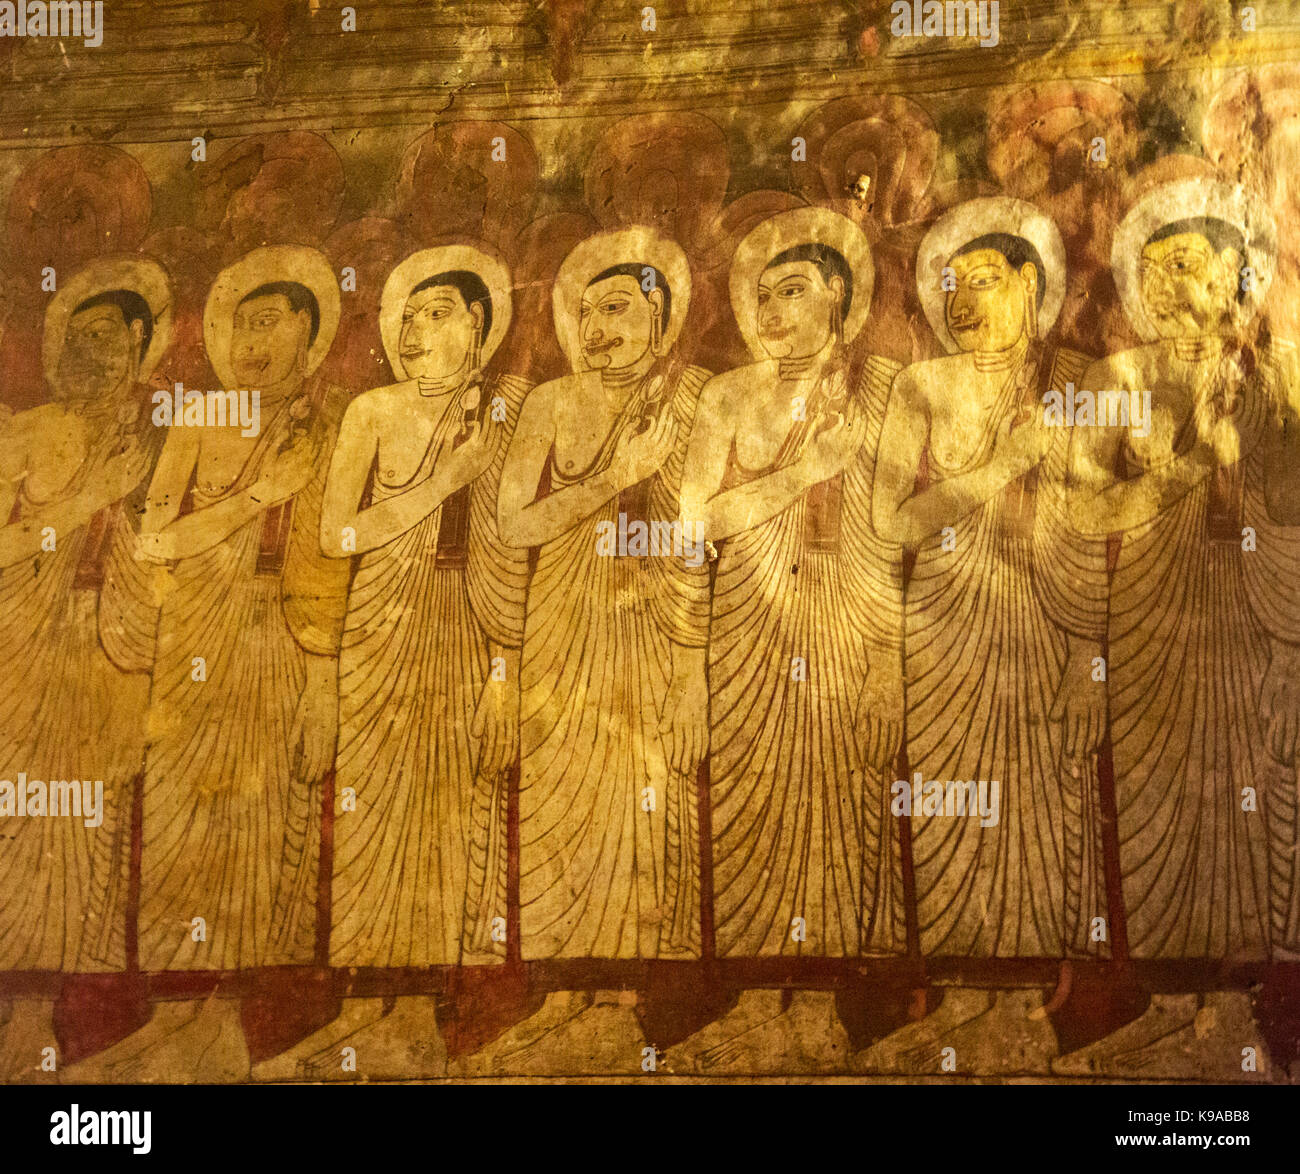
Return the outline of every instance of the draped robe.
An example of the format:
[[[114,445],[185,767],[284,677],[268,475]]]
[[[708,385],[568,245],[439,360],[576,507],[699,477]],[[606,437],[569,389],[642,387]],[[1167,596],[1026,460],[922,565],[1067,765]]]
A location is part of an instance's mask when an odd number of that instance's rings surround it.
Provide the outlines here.
[[[769,521],[728,537],[721,546],[713,590],[709,661],[711,732],[710,764],[716,933],[718,955],[852,955],[903,951],[906,943],[896,822],[890,815],[887,779],[863,765],[854,720],[869,658],[898,658],[901,633],[901,550],[879,541],[870,525],[871,495],[876,450],[888,389],[898,365],[874,356],[868,357],[855,395],[870,424],[867,442],[842,476],[811,488]],[[773,471],[740,469],[733,450],[725,486]],[[760,363],[755,378],[775,378],[776,363]],[[812,420],[794,428],[786,446],[805,437]],[[806,940],[791,936],[794,918],[805,920]],[[796,680],[795,658],[803,661],[807,679]]]
[[[1271,947],[1300,949],[1300,912],[1297,908],[1296,769],[1276,762],[1268,749],[1258,705],[1272,639],[1295,644],[1300,636],[1300,527],[1279,526],[1268,515],[1259,447],[1202,482],[1153,520],[1124,532],[1113,582],[1110,623],[1112,715],[1121,870],[1131,952],[1141,958],[1262,958]],[[1284,394],[1264,365],[1245,383],[1243,411],[1261,419]],[[1257,550],[1242,550],[1245,526],[1256,531]],[[1255,811],[1242,810],[1245,787],[1255,790]],[[1124,456],[1135,471],[1144,465],[1131,446]]]
[[[1069,526],[1064,495],[1070,432],[1062,427],[1044,461],[952,525],[956,549],[945,550],[943,533],[932,534],[919,548],[906,593],[907,744],[909,767],[926,781],[999,782],[999,820],[985,828],[977,816],[911,814],[921,950],[929,955],[1056,957],[1104,952],[1108,945],[1090,941],[1091,919],[1107,915],[1102,864],[1095,755],[1079,763],[1080,778],[1061,767],[1062,725],[1047,718],[1065,666],[1067,631],[1100,643],[1107,596],[1105,540],[1085,539]],[[1009,372],[994,419],[1019,406],[1041,411],[1041,393],[1079,379],[1089,360],[1063,348],[1043,360],[1036,377],[1022,371],[1024,360]],[[963,468],[945,469],[928,441],[920,482],[973,469],[989,459],[995,438],[991,429]],[[954,364],[969,360],[961,356],[935,362]]]
[[[640,486],[611,498],[601,509],[540,548],[528,592],[521,678],[520,888],[523,957],[695,957],[700,949],[698,825],[695,772],[673,771],[659,723],[664,715],[671,670],[671,644],[702,649],[708,634],[708,567],[687,567],[682,557],[609,557],[598,552],[599,522],[617,525],[619,512],[665,523],[677,519],[681,472],[698,394],[709,374],[688,366],[669,384],[670,398],[660,410],[673,411],[677,424],[677,444],[659,471]],[[631,398],[588,470],[567,476],[549,462],[551,491],[606,468],[620,437],[644,419],[646,380]]]
[[[139,607],[147,592],[132,552],[132,535],[124,501],[101,509],[85,526],[56,536],[56,548],[0,571],[0,776],[17,784],[20,770],[31,780],[103,780],[102,824],[86,828],[84,814],[0,819],[0,968],[82,971],[120,970],[126,965],[125,912],[133,784],[142,767],[152,638],[151,617]],[[99,474],[91,458],[61,495],[66,497]],[[35,512],[39,507],[20,492],[19,510]]]
[[[141,969],[229,969],[309,963],[314,959],[321,810],[319,780],[303,777],[291,739],[293,719],[306,678],[305,654],[337,656],[349,573],[348,560],[327,560],[320,550],[319,523],[326,463],[323,457],[313,478],[290,502],[264,511],[207,551],[175,562],[163,577],[145,782],[139,935]],[[253,483],[293,426],[287,401],[264,413],[261,435],[243,470],[230,487],[214,494],[197,482],[191,489],[194,509],[210,506]],[[337,388],[323,388],[318,417],[324,455],[331,449],[346,398]],[[195,942],[191,924],[199,916],[206,921],[206,940]],[[205,660],[206,680],[195,680],[195,657]]]
[[[521,643],[528,552],[504,546],[496,530],[496,497],[508,436],[491,466],[411,529],[361,558],[350,592],[340,658],[340,726],[335,793],[354,788],[357,810],[336,815],[330,963],[336,966],[422,966],[460,962],[463,953],[504,957],[505,943],[492,941],[492,920],[506,915],[505,779],[477,776],[478,741],[469,730],[490,667],[488,640],[517,649]],[[458,393],[435,429],[422,467],[403,485],[387,485],[374,471],[370,497],[374,505],[414,486],[430,474],[432,458],[462,424]],[[527,385],[521,380],[503,376],[484,397],[502,395],[514,422]],[[512,679],[500,688],[518,688]]]

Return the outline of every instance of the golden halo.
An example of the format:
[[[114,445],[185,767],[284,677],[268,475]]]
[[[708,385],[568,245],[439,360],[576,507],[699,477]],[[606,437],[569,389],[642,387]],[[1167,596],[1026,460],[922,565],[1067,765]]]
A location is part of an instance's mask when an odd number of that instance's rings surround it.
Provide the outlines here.
[[[316,249],[304,246],[279,245],[258,248],[222,271],[217,277],[209,293],[204,310],[204,340],[209,362],[225,390],[239,386],[229,357],[235,310],[244,297],[262,285],[277,282],[296,282],[309,289],[316,299],[320,315],[317,335],[307,353],[307,375],[313,374],[328,354],[339,325],[340,301],[338,282],[326,258]]]
[[[140,364],[138,382],[146,383],[170,345],[173,323],[173,293],[169,277],[161,265],[151,259],[136,255],[97,258],[78,272],[58,290],[45,311],[42,356],[45,378],[54,387],[68,322],[79,305],[100,294],[119,289],[132,291],[143,297],[153,316],[152,337]]]
[[[1195,177],[1166,183],[1152,189],[1135,203],[1116,230],[1111,258],[1112,271],[1126,316],[1144,342],[1159,338],[1158,331],[1146,311],[1141,295],[1140,264],[1142,250],[1150,236],[1165,225],[1188,219],[1215,218],[1237,227],[1246,241],[1246,263],[1254,270],[1254,281],[1233,312],[1238,326],[1243,326],[1257,315],[1274,272],[1276,226],[1270,211],[1241,188],[1210,177]]]
[[[577,373],[584,371],[580,333],[580,310],[583,293],[596,275],[613,266],[627,264],[653,266],[665,277],[671,297],[669,320],[663,331],[664,353],[671,349],[679,336],[690,306],[691,276],[687,257],[679,246],[650,227],[639,225],[620,230],[599,233],[581,242],[566,256],[557,273],[552,294],[553,311],[557,337],[573,371]]]
[[[473,272],[482,280],[488,291],[491,304],[492,320],[481,350],[481,367],[485,367],[504,337],[512,319],[511,274],[502,261],[486,251],[484,246],[450,245],[421,250],[404,259],[389,275],[381,296],[379,318],[381,338],[394,375],[399,381],[407,378],[400,354],[400,338],[405,305],[414,287],[431,277],[450,271],[461,270]]]
[[[744,341],[754,358],[761,361],[770,358],[762,344],[758,330],[758,279],[772,259],[788,249],[805,244],[822,244],[836,249],[848,264],[853,284],[849,311],[843,321],[843,337],[846,344],[852,341],[863,327],[869,310],[874,282],[874,266],[868,241],[861,229],[845,216],[820,207],[801,207],[777,214],[761,222],[742,239],[733,258],[729,282],[732,309]]]
[[[1045,272],[1045,293],[1038,313],[1039,333],[1044,337],[1056,322],[1064,302],[1066,269],[1064,245],[1057,227],[1049,217],[1027,202],[1004,196],[974,198],[958,205],[939,218],[922,239],[917,256],[916,276],[919,298],[932,329],[950,354],[962,350],[948,328],[946,317],[947,296],[942,287],[943,271],[953,254],[970,242],[990,233],[1003,233],[1020,237],[1032,244],[1042,260]]]

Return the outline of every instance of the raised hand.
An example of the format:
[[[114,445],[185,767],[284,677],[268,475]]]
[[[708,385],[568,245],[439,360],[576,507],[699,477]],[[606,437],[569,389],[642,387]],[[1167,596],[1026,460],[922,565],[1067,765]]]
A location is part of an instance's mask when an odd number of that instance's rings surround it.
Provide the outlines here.
[[[677,425],[670,412],[663,411],[650,427],[639,433],[625,433],[618,441],[612,461],[612,468],[618,477],[621,488],[634,485],[657,472],[672,452],[677,436]]]
[[[468,426],[468,437],[440,461],[442,469],[449,478],[453,489],[458,489],[478,477],[490,467],[498,452],[505,432],[488,420],[470,422]]]
[[[260,503],[268,506],[278,504],[294,496],[304,488],[317,470],[317,461],[320,454],[320,442],[315,436],[308,434],[296,440],[264,467],[261,475],[250,490],[251,495]]]
[[[866,441],[868,426],[865,415],[850,408],[848,412],[835,414],[833,423],[816,432],[805,446],[799,462],[818,482],[828,480],[842,473],[861,450]]]

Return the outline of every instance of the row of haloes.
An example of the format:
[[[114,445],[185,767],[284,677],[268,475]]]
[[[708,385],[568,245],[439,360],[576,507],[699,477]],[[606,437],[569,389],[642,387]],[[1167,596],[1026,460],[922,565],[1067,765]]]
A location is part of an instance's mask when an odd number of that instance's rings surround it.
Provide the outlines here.
[[[350,968],[502,961],[507,945],[505,786],[519,762],[519,937],[524,958],[696,958],[702,952],[698,765],[707,757],[717,955],[899,955],[907,948],[898,819],[908,813],[921,949],[932,956],[1108,957],[1110,943],[1095,751],[1107,740],[1113,757],[1126,932],[1136,957],[1264,959],[1300,949],[1295,760],[1300,721],[1293,671],[1300,663],[1300,507],[1290,469],[1296,370],[1289,345],[1258,333],[1272,262],[1271,221],[1241,190],[1201,178],[1156,187],[1131,210],[1115,235],[1115,284],[1143,345],[1108,357],[1083,356],[1052,340],[1067,281],[1061,236],[1041,211],[1009,197],[978,199],[951,210],[928,231],[916,260],[919,299],[948,356],[903,367],[873,355],[851,371],[847,350],[866,322],[874,281],[863,233],[835,212],[805,207],[764,220],[739,244],[729,280],[733,310],[755,362],[717,376],[676,358],[692,284],[683,251],[648,227],[601,233],[575,247],[555,278],[555,327],[573,373],[533,388],[490,363],[511,322],[510,273],[484,246],[426,248],[396,267],[382,296],[381,333],[397,383],[352,397],[314,377],[339,325],[339,283],[322,255],[305,247],[260,248],[220,273],[204,308],[206,355],[224,389],[258,393],[258,426],[155,428],[141,390],[169,345],[171,282],[148,258],[106,258],[61,285],[47,312],[43,359],[53,401],[7,420],[0,467],[8,524],[0,533],[0,635],[10,676],[0,694],[0,774],[54,781],[87,764],[104,783],[103,820],[7,819],[0,854],[0,967],[23,970],[118,970],[124,966],[132,785],[144,767],[137,951],[145,971],[306,964],[315,958],[322,780],[333,770],[330,964]],[[1041,405],[1078,386],[1149,396],[1147,418],[1128,427],[1050,428]],[[625,536],[679,520],[709,557],[636,557]],[[0,814],[17,815],[16,788],[0,786]],[[914,781],[893,784],[900,749]]]

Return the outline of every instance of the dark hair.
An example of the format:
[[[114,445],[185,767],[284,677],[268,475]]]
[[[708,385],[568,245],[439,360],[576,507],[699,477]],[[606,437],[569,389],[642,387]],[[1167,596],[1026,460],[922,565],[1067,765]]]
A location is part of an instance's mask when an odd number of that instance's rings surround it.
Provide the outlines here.
[[[154,321],[152,312],[145,298],[134,290],[117,289],[100,293],[80,303],[73,311],[74,315],[101,305],[113,305],[121,312],[124,323],[128,328],[133,321],[140,321],[142,328],[139,358],[142,362],[152,340]]]
[[[451,286],[459,292],[467,309],[476,302],[482,306],[483,317],[480,335],[480,342],[485,342],[489,333],[493,317],[493,308],[490,294],[484,282],[476,273],[466,270],[457,270],[440,273],[424,280],[411,289],[408,299],[423,290],[439,286]]]
[[[239,303],[241,305],[255,298],[267,296],[284,296],[288,302],[293,313],[309,311],[311,323],[308,343],[309,347],[315,342],[319,328],[320,318],[319,306],[315,295],[305,286],[298,282],[280,281],[261,285],[244,296]]]
[[[1234,249],[1244,263],[1247,257],[1245,236],[1236,226],[1215,217],[1195,217],[1172,222],[1161,227],[1148,237],[1143,247],[1185,232],[1201,235],[1217,254],[1227,248]],[[1239,282],[1235,297],[1239,303],[1244,301],[1247,292]]]
[[[983,249],[989,249],[999,252],[1011,267],[1018,271],[1025,263],[1034,264],[1037,275],[1036,306],[1041,309],[1046,293],[1047,277],[1044,264],[1035,246],[1023,237],[1006,233],[989,233],[972,240],[953,253],[950,260]]]
[[[825,284],[829,286],[832,277],[839,277],[843,283],[844,291],[840,306],[841,317],[847,317],[852,302],[853,288],[852,272],[844,256],[837,250],[827,245],[814,243],[807,243],[787,249],[771,259],[764,268],[764,271],[778,265],[799,262],[809,262],[816,266]]]
[[[610,267],[594,276],[588,283],[588,288],[598,282],[616,276],[627,276],[634,279],[648,302],[650,291],[645,290],[641,285],[643,271],[648,268],[653,274],[654,285],[652,289],[661,289],[663,296],[663,315],[662,328],[667,329],[670,320],[672,295],[671,290],[663,274],[654,266],[638,263],[627,263]]]

